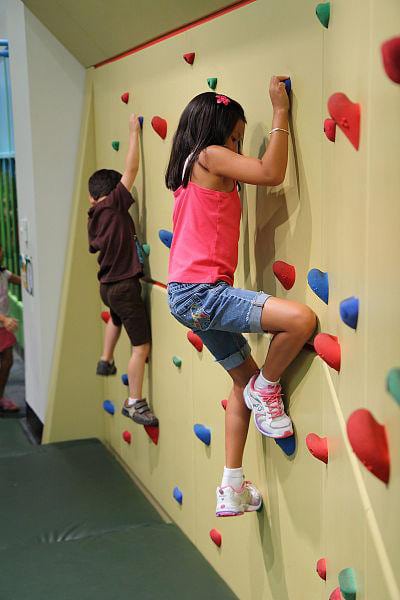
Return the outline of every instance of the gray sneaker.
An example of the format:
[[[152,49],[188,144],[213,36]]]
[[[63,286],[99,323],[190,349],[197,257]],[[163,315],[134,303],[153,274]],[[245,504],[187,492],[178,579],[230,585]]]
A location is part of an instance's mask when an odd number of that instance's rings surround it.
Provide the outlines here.
[[[96,374],[98,375],[105,376],[114,375],[117,373],[117,369],[113,360],[112,364],[108,362],[109,361],[99,360],[97,364]]]
[[[145,398],[135,402],[134,406],[128,406],[125,402],[122,409],[122,414],[127,417],[132,419],[135,422],[142,425],[158,427],[159,423],[157,417],[155,417],[147,403]]]

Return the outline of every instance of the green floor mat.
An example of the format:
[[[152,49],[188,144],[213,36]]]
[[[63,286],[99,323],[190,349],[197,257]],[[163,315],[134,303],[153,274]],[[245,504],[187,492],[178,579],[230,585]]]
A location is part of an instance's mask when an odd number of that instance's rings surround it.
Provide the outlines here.
[[[11,454],[17,454],[25,450],[30,450],[34,447],[29,441],[22,429],[18,419],[0,419],[0,458],[4,456],[8,456]]]

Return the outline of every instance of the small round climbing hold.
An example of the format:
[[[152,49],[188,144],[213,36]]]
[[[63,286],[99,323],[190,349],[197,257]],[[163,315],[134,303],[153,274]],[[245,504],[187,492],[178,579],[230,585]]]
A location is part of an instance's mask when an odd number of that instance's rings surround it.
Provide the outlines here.
[[[222,542],[222,536],[220,532],[216,529],[214,528],[210,530],[209,534],[211,539],[214,543],[216,545],[219,547],[221,546]]]
[[[149,256],[150,252],[150,245],[146,243],[145,243],[143,244],[142,245],[142,249],[145,255],[148,256]]]
[[[228,401],[227,399],[223,399],[222,401],[221,399],[221,406],[222,406],[225,411],[227,406]]]
[[[314,346],[315,350],[320,357],[332,368],[339,372],[341,364],[341,351],[339,342],[337,337],[332,335],[323,333],[318,333],[314,340]]]
[[[317,562],[316,566],[316,570],[320,578],[326,581],[326,559],[324,558],[320,558]]]
[[[217,78],[213,77],[211,78],[207,78],[207,83],[210,88],[210,89],[215,90],[217,86]]]
[[[360,104],[354,103],[343,93],[335,93],[328,99],[328,108],[330,115],[355,148],[359,150],[360,134]]]
[[[400,368],[394,368],[389,371],[387,376],[386,383],[388,392],[392,395],[396,402],[400,405]]]
[[[211,432],[208,428],[201,424],[194,424],[193,429],[195,434],[205,445],[209,446],[211,441]]]
[[[116,151],[119,151],[120,143],[119,141],[114,140],[111,144],[113,149]]]
[[[296,449],[296,439],[295,435],[292,435],[285,438],[275,438],[275,442],[282,450],[287,456],[291,456],[295,453]]]
[[[329,597],[329,600],[343,600],[343,598],[341,594],[340,589],[341,588],[337,587],[331,593]]]
[[[143,124],[144,118],[143,116],[139,116],[138,119],[141,129],[143,129]]]
[[[327,305],[329,300],[329,282],[328,273],[321,271],[315,268],[309,271],[307,279],[310,287],[318,297],[323,300]]]
[[[384,68],[387,75],[393,82],[400,84],[400,37],[394,37],[384,42],[381,47],[381,51],[383,62]]]
[[[126,92],[122,94],[121,97],[122,103],[123,101],[126,105],[129,101],[129,92]]]
[[[198,352],[202,352],[203,348],[203,342],[199,336],[195,333],[193,331],[189,330],[187,334],[187,338],[189,342],[193,345]]]
[[[326,118],[324,122],[324,132],[328,140],[332,142],[335,142],[336,136],[336,124],[334,120],[330,118]]]
[[[176,486],[175,486],[173,490],[173,498],[181,505],[182,505],[183,499],[183,494],[181,490]]]
[[[152,426],[144,425],[144,428],[147,434],[153,443],[156,445],[158,444],[159,434],[159,427],[155,426]]]
[[[326,437],[321,437],[314,433],[311,433],[306,436],[306,444],[308,449],[313,456],[328,465],[328,442]]]
[[[280,282],[286,290],[290,290],[293,286],[296,278],[296,274],[295,267],[283,261],[275,261],[273,264],[273,271],[275,275]]]
[[[183,54],[183,58],[188,64],[193,65],[195,58],[195,52],[189,52],[191,53],[187,53]]]
[[[358,298],[354,297],[349,298],[344,300],[340,303],[340,314],[343,321],[346,324],[350,327],[355,330],[357,327],[359,308],[359,302]]]
[[[316,14],[321,24],[326,28],[328,28],[329,24],[330,16],[330,2],[325,2],[327,3],[321,3],[316,6]]]
[[[171,231],[161,229],[160,231],[159,229],[159,237],[161,241],[166,247],[170,248],[172,243],[173,235]]]
[[[114,415],[115,411],[115,408],[113,403],[109,400],[105,400],[103,403],[103,409],[108,413],[112,415]]]
[[[107,324],[110,319],[110,312],[108,311],[102,311],[101,314],[101,319]]]
[[[351,445],[354,452],[358,458],[370,472],[386,484],[389,482],[390,472],[390,459],[389,450],[386,432],[386,428],[377,421],[369,410],[365,409],[358,409],[351,414],[347,422],[347,434]]]
[[[125,373],[121,375],[121,380],[124,385],[127,386],[129,385],[129,382],[128,375]]]
[[[130,432],[126,430],[125,430],[122,435],[123,439],[127,444],[131,444],[131,439],[132,437]]]
[[[154,131],[163,139],[165,139],[167,134],[167,121],[161,117],[159,116],[154,116],[151,121],[151,124]]]
[[[357,590],[357,584],[355,570],[352,568],[346,568],[341,570],[338,576],[340,590],[345,600],[356,600]]]
[[[181,367],[182,363],[182,359],[177,356],[173,356],[172,361],[175,366],[179,368]]]

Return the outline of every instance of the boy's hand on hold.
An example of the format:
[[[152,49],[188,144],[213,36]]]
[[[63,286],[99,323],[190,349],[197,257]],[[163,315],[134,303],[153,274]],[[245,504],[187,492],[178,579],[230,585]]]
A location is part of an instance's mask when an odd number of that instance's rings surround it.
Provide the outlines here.
[[[6,330],[10,332],[13,332],[17,330],[18,326],[18,321],[12,318],[7,317],[4,321],[3,323]]]
[[[131,133],[139,133],[140,129],[140,123],[138,117],[134,114],[132,113],[129,119],[129,129]]]
[[[272,76],[270,82],[269,92],[272,105],[274,110],[289,110],[289,98],[285,87],[284,80],[288,79],[288,76]]]

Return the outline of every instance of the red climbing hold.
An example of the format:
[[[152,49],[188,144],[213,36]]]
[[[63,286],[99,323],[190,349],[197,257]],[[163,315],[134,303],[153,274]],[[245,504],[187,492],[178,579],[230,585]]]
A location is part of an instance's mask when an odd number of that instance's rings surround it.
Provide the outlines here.
[[[343,598],[341,594],[340,587],[336,587],[332,592],[329,597],[329,600],[343,600]]]
[[[167,121],[161,117],[157,116],[154,116],[151,121],[151,124],[155,132],[163,139],[165,139],[167,134]]]
[[[335,142],[336,134],[336,124],[334,120],[329,118],[326,118],[324,122],[324,131],[326,136],[329,141],[334,142]]]
[[[190,343],[195,347],[198,352],[202,352],[203,348],[203,342],[199,336],[192,331],[190,329],[187,334],[187,338]]]
[[[101,318],[105,323],[109,323],[108,322],[110,318],[110,312],[108,311],[102,311],[101,314]]]
[[[385,71],[389,78],[394,82],[400,84],[400,37],[395,37],[384,42],[381,47],[382,58]]]
[[[222,401],[221,399],[221,404],[224,410],[226,410],[227,405],[228,401],[227,399],[223,399]]]
[[[121,95],[121,100],[126,104],[128,103],[129,99],[129,92],[126,92]]]
[[[131,444],[131,433],[128,431],[124,431],[122,435],[123,438],[126,443]]]
[[[314,433],[311,433],[306,436],[306,444],[311,454],[316,458],[328,465],[328,443],[326,437],[321,437]]]
[[[315,337],[314,342],[314,346],[315,350],[320,357],[331,367],[337,371],[340,371],[341,361],[341,351],[339,342],[337,337],[329,334],[321,333]]]
[[[390,460],[388,443],[385,427],[375,420],[371,412],[366,409],[358,409],[351,414],[347,422],[347,432],[350,443],[354,452],[359,459],[370,472],[385,483],[388,483],[390,474]]]
[[[322,558],[317,561],[316,570],[320,578],[326,581],[326,559],[324,558]]]
[[[152,426],[148,426],[144,425],[144,430],[145,428],[146,432],[155,445],[159,444],[158,443],[159,435],[159,427]]]
[[[221,546],[222,542],[222,536],[220,532],[216,529],[212,529],[209,533],[211,540],[219,547]]]
[[[360,130],[360,104],[354,103],[343,93],[335,93],[328,99],[328,109],[331,116],[342,131],[348,138],[354,147],[358,150],[359,146]]]
[[[273,263],[273,271],[278,280],[279,280],[285,289],[288,290],[292,288],[295,282],[296,274],[295,267],[283,261],[277,261]]]
[[[193,52],[189,53],[187,53],[183,55],[184,60],[185,60],[188,64],[193,65],[195,57],[195,53]]]

